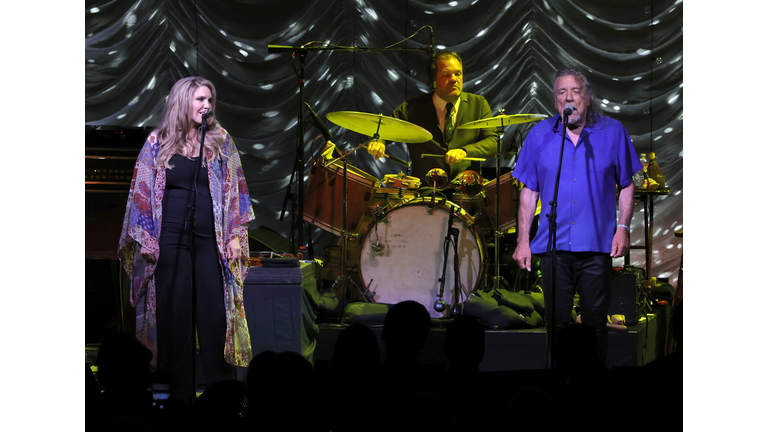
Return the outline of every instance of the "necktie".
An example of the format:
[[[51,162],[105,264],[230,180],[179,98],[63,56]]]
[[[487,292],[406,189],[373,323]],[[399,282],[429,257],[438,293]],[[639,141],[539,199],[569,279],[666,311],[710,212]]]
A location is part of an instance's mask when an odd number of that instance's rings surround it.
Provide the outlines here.
[[[453,103],[446,103],[446,111],[444,131],[445,143],[449,142],[452,136],[453,132],[453,124],[452,115]]]

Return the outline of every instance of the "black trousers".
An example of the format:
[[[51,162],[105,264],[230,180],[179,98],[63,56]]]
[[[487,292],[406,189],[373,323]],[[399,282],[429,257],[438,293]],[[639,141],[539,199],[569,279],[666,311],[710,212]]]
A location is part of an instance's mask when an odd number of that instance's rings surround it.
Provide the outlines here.
[[[604,364],[607,359],[608,336],[606,324],[608,311],[610,304],[610,290],[612,274],[612,259],[608,253],[557,251],[555,306],[552,302],[551,254],[542,255],[541,268],[544,281],[545,307],[547,330],[550,335],[557,335],[562,328],[571,323],[575,292],[579,294],[581,320],[583,324],[593,327],[596,331],[598,356]]]
[[[234,367],[225,362],[224,353],[226,334],[226,317],[222,275],[215,238],[196,236],[194,245],[196,253],[195,273],[196,277],[196,318],[193,322],[193,306],[191,253],[189,247],[189,235],[172,229],[162,231],[160,242],[160,252],[155,275],[156,280],[158,363],[158,371],[170,373],[173,396],[193,398],[196,390],[193,385],[194,370],[193,363],[195,352],[195,323],[199,342],[202,367],[207,385],[221,380],[234,378]]]

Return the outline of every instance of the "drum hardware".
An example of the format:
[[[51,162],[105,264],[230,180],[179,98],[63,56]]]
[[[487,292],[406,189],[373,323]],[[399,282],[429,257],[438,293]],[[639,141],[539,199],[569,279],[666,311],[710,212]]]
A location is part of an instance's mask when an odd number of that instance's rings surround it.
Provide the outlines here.
[[[389,222],[386,218],[380,206],[376,205],[374,225],[374,229],[376,238],[376,242],[371,246],[375,253],[380,256],[382,255],[385,248],[385,246],[380,243],[378,233],[378,222],[381,221],[386,224]],[[368,284],[372,283],[372,281]]]
[[[422,158],[444,158],[445,156],[446,155],[432,154],[422,154]],[[470,161],[477,161],[482,162],[486,160],[485,158],[480,158],[466,157],[461,160]]]
[[[433,183],[433,189],[431,201],[429,205],[430,209],[434,209],[435,199],[437,192],[438,184],[440,184],[440,189],[443,189],[447,184],[448,179],[447,174],[445,171],[439,168],[433,168],[426,174],[425,179],[428,183]]]
[[[453,227],[454,209],[452,205],[449,208],[449,216],[448,227],[443,246],[443,251],[444,257],[443,264],[442,275],[438,280],[440,283],[440,289],[433,307],[435,311],[440,313],[444,312],[446,308],[446,304],[443,299],[445,282],[445,276],[450,245],[453,244],[454,256],[454,300],[451,311],[452,316],[461,314],[459,291],[461,288],[460,271],[458,249],[458,241],[459,229]]]
[[[541,120],[548,117],[547,115],[537,114],[528,114],[504,115],[504,109],[500,109],[497,116],[466,123],[455,128],[456,130],[463,129],[485,129],[496,128],[497,146],[497,150],[495,155],[496,165],[496,177],[498,183],[501,176],[500,162],[502,155],[501,145],[505,126]],[[498,290],[500,283],[500,250],[501,252],[500,242],[503,234],[499,227],[500,215],[500,193],[497,192],[495,202],[495,216],[494,243],[495,250],[494,257],[494,270],[495,268],[493,288]]]
[[[385,175],[385,179],[382,183],[388,186],[392,186],[397,188],[398,192],[398,199],[401,200],[403,199],[403,189],[417,189],[421,186],[421,181],[415,177],[406,176],[404,173],[400,172],[399,174],[393,175]]]

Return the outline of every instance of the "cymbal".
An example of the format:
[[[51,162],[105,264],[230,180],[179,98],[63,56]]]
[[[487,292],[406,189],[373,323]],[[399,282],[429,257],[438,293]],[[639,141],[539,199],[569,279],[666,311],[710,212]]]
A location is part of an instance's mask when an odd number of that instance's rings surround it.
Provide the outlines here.
[[[480,129],[493,128],[515,124],[537,121],[550,117],[549,115],[539,114],[516,114],[514,115],[501,115],[493,117],[470,122],[457,127],[454,129]]]
[[[380,138],[386,140],[407,143],[420,143],[432,140],[432,134],[425,129],[409,122],[380,114],[373,114],[360,112],[346,111],[331,112],[326,115],[327,119],[335,124],[344,128],[367,136],[372,137],[378,132]]]

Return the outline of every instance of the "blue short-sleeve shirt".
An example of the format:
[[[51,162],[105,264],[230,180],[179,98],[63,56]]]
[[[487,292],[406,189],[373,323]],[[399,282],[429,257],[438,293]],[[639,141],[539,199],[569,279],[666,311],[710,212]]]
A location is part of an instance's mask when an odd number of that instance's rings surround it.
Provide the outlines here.
[[[643,169],[627,131],[620,122],[601,115],[595,126],[584,126],[576,147],[566,133],[558,195],[556,244],[557,250],[577,252],[597,252],[610,253],[611,245],[616,226],[617,186],[624,187],[632,183],[633,174]],[[531,244],[531,252],[536,254],[546,253],[549,227],[545,214],[550,214],[563,130],[559,115],[542,121],[530,130],[521,151],[512,175],[531,190],[538,192],[541,203],[540,226]]]

